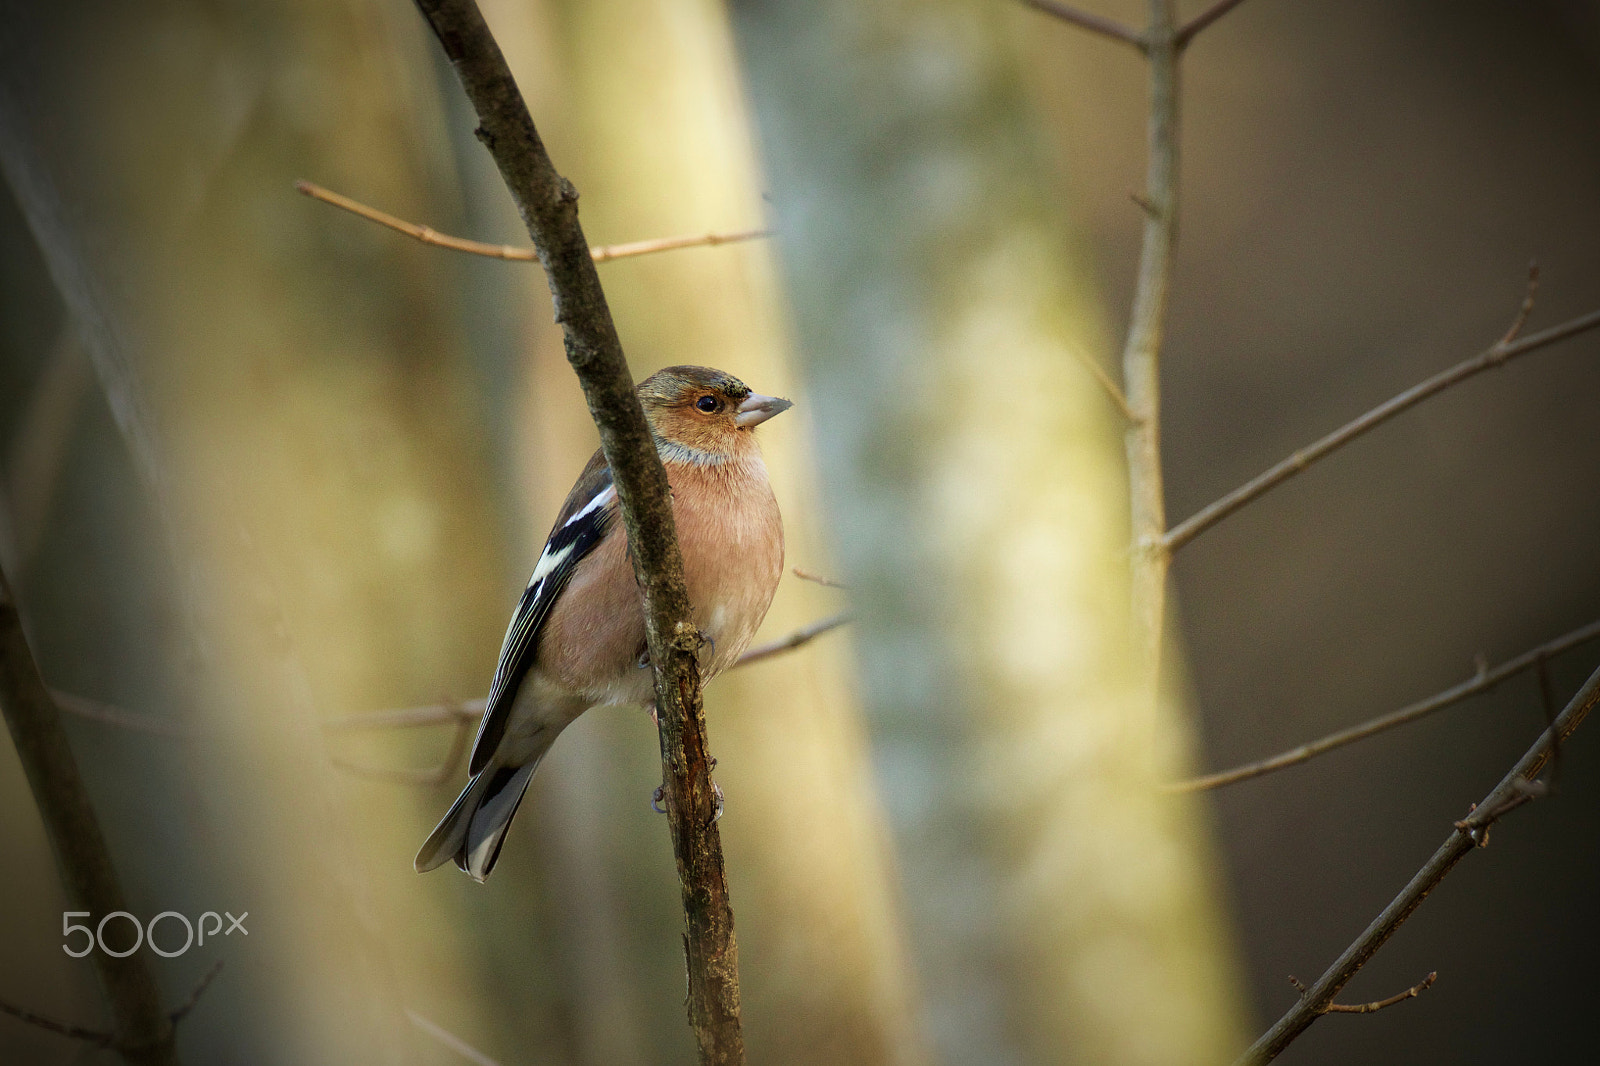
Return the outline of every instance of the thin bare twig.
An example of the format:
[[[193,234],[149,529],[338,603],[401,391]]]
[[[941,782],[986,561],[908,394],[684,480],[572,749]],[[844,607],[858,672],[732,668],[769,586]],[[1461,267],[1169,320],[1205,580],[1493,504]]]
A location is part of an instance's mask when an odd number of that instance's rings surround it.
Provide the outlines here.
[[[1482,662],[1472,678],[1398,710],[1285,751],[1274,756],[1167,786],[1169,790],[1187,792],[1207,790],[1253,778],[1305,762],[1324,753],[1417,720],[1480,693],[1489,691],[1509,678],[1530,669],[1542,669],[1542,663],[1550,657],[1600,637],[1600,620],[1579,628],[1491,669]],[[1553,707],[1549,713],[1553,722]]]
[[[1524,299],[1512,323],[1498,343],[1503,346],[1512,343],[1518,336],[1533,311],[1539,282],[1540,273],[1537,260],[1529,263],[1528,279]]]
[[[666,806],[681,889],[688,988],[687,1013],[703,1066],[733,1066],[744,1062],[736,940],[716,813],[721,803],[712,783],[698,660],[703,638],[693,624],[666,476],[578,217],[578,190],[555,169],[495,39],[473,0],[416,0],[477,113],[479,139],[490,152],[526,224],[547,276],[568,359],[579,379],[616,487],[636,580],[641,591],[649,657],[653,667]]]
[[[1401,393],[1285,459],[1172,528],[1162,539],[1166,549],[1174,552],[1217,523],[1351,441],[1401,413],[1467,379],[1519,357],[1600,326],[1600,309],[1531,335],[1509,342],[1498,342],[1485,351],[1451,367]]]
[[[740,667],[764,660],[798,648],[824,634],[847,624],[852,620],[848,613],[840,613],[799,629],[778,640],[749,649],[743,653],[735,666]]]
[[[13,1016],[26,1023],[71,1039],[80,1040],[104,1048],[111,1048],[117,1045],[115,1036],[105,1032],[62,1022],[0,1000],[0,1012]],[[175,1028],[197,1005],[201,997],[223,967],[223,960],[218,960],[201,979],[184,1002],[169,1012],[167,1016],[170,1024]]]
[[[1026,5],[1080,28],[1132,46],[1142,51],[1146,48],[1145,39],[1139,32],[1113,19],[1086,12],[1058,0],[1022,0]]]
[[[1549,653],[1539,656],[1536,665],[1536,675],[1540,692],[1541,706],[1545,719],[1547,729],[1553,731],[1555,717],[1558,712],[1556,698],[1548,667]],[[1561,746],[1558,739],[1552,748],[1552,766],[1548,784],[1553,788],[1560,777],[1561,767]]]
[[[724,244],[763,239],[771,236],[771,231],[763,228],[722,233],[718,232],[650,239],[591,248],[591,255],[597,263],[692,247],[712,247]]]
[[[60,709],[79,717],[136,731],[174,738],[191,738],[204,735],[193,727],[150,715],[129,711],[111,704],[52,688],[50,692]]]
[[[438,765],[431,768],[418,769],[373,767],[352,762],[331,754],[329,759],[339,769],[364,777],[420,787],[436,787],[449,781],[466,752],[469,738],[472,734],[472,720],[457,717],[450,747]]]
[[[846,590],[850,587],[843,582],[815,572],[797,567],[793,567],[791,572],[799,579],[835,589]]]
[[[1239,1066],[1269,1062],[1321,1016],[1325,1008],[1413,913],[1462,858],[1481,844],[1491,823],[1532,796],[1529,791],[1550,758],[1556,744],[1566,742],[1600,700],[1600,669],[1596,669],[1557,718],[1554,730],[1541,730],[1540,736],[1487,796],[1475,806],[1472,816],[1453,827],[1450,835],[1405,887],[1290,1010],[1239,1059]]]
[[[456,722],[474,723],[481,719],[487,705],[486,698],[458,702],[445,702],[415,707],[365,712],[333,717],[324,722],[324,728],[332,731],[421,727]]]
[[[1436,982],[1438,975],[1435,971],[1429,973],[1422,981],[1396,994],[1381,1000],[1360,1004],[1350,1004],[1328,1003],[1319,1010],[1321,1014],[1334,1013],[1367,1014],[1375,1012],[1419,996]],[[1310,990],[1292,974],[1287,979],[1303,996]]]
[[[386,711],[364,711],[359,714],[342,714],[322,722],[322,728],[335,733],[352,730],[398,730],[450,723],[473,725],[482,717],[489,699],[449,699],[416,707],[395,707]],[[148,715],[53,688],[51,692],[61,709],[84,719],[162,736],[192,738],[206,734]],[[739,666],[793,650],[850,621],[849,615],[834,615],[814,622],[772,642],[751,649],[739,657]],[[382,770],[334,761],[345,770],[376,775],[428,775],[435,770]],[[850,586],[796,567],[794,576],[838,589]]]
[[[202,977],[186,1000],[181,1004],[169,1012],[169,1019],[175,1027],[180,1022],[195,1009],[206,990],[223,969],[224,960],[219,959]]]
[[[413,1025],[477,1066],[500,1066],[497,1061],[474,1047],[454,1034],[413,1010],[407,1009],[406,1014]]]
[[[1177,44],[1180,49],[1185,48],[1191,43],[1194,37],[1238,6],[1244,0],[1219,0],[1209,8],[1193,18],[1177,32]]]
[[[84,1041],[103,1048],[108,1048],[114,1045],[115,1039],[112,1035],[104,1032],[61,1022],[51,1018],[0,1000],[0,1012],[14,1017],[26,1023],[71,1039]]]
[[[1121,413],[1130,424],[1138,421],[1138,415],[1134,412],[1121,388],[1114,382],[1104,368],[1093,358],[1074,348],[1071,355],[1087,369]]]
[[[296,189],[306,195],[413,238],[425,244],[474,255],[510,261],[537,262],[537,253],[532,249],[476,241],[444,234],[429,227],[410,222],[308,181],[296,181]],[[661,238],[590,248],[591,257],[598,263],[685,248],[741,242],[770,236],[770,230],[755,229],[722,233],[717,232]]]

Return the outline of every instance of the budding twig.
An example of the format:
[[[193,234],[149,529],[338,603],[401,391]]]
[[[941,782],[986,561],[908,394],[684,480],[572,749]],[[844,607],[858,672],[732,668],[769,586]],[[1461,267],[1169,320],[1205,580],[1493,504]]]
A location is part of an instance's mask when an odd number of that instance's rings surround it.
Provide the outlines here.
[[[1328,1003],[1317,1009],[1319,1014],[1337,1013],[1366,1014],[1378,1011],[1416,997],[1429,988],[1436,982],[1438,975],[1436,971],[1429,973],[1422,981],[1396,994],[1381,1000],[1360,1004],[1350,1004]],[[1289,975],[1288,980],[1303,996],[1310,992],[1308,988],[1293,975]]]

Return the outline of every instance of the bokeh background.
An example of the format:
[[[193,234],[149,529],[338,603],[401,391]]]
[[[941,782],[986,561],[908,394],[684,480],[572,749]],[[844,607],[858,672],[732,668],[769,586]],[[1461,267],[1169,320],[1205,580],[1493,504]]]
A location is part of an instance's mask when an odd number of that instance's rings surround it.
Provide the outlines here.
[[[607,264],[602,274],[636,373],[678,361],[717,364],[798,405],[763,431],[797,565],[847,579],[845,594],[786,579],[761,640],[849,605],[859,622],[788,656],[725,676],[709,692],[752,1061],[776,1063],[1133,1063],[1225,1061],[1293,1001],[1285,974],[1311,979],[1365,926],[1544,723],[1533,678],[1289,772],[1188,801],[1157,793],[1158,781],[1263,755],[1416,699],[1595,618],[1600,594],[1600,338],[1582,337],[1477,378],[1375,432],[1198,539],[1174,564],[1173,682],[1151,710],[1127,653],[1125,511],[1118,418],[1075,356],[1113,363],[1132,291],[1143,164],[1144,67],[1132,52],[1000,0],[792,4],[763,0],[484,0],[594,243],[774,224],[774,240]],[[413,1019],[444,1027],[502,1063],[689,1063],[675,877],[665,827],[648,809],[658,752],[643,714],[618,708],[585,716],[542,768],[490,885],[410,871],[410,857],[462,779],[422,787],[348,769],[437,766],[451,730],[329,731],[339,715],[483,695],[508,613],[592,435],[536,269],[431,250],[294,194],[303,177],[445,231],[516,244],[525,237],[421,19],[399,0],[6,2],[0,32],[0,426],[6,490],[0,549],[51,684],[158,722],[167,732],[67,722],[135,912],[249,910],[249,932],[152,964],[174,1004],[219,957],[226,966],[178,1037],[188,1063],[463,1062]],[[1533,329],[1600,306],[1600,13],[1585,0],[1250,0],[1202,36],[1184,60],[1182,224],[1164,366],[1169,515],[1176,521],[1321,433],[1500,336],[1520,301],[1529,258],[1543,267]],[[1378,999],[1438,970],[1433,990],[1384,1014],[1323,1019],[1283,1056],[1293,1063],[1571,1060],[1587,1049],[1600,935],[1596,741],[1579,732],[1552,795],[1499,827],[1351,986],[1346,999]],[[93,1027],[106,1017],[88,965],[59,953],[62,894],[31,795],[7,744],[0,767],[0,1000]],[[111,1056],[0,1016],[0,1061],[111,1062]],[[1550,664],[1565,697],[1600,657],[1593,645]],[[1143,4],[1095,0],[1093,10],[1139,23]]]

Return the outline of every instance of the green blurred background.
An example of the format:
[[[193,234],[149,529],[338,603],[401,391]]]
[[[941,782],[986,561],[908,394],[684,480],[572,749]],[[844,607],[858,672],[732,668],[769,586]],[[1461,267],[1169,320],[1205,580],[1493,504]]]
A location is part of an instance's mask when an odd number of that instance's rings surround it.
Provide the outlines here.
[[[1133,53],[1004,1],[486,0],[483,4],[596,244],[773,224],[774,241],[678,252],[601,267],[633,369],[708,362],[798,405],[763,431],[796,565],[846,578],[848,594],[786,578],[761,639],[850,605],[859,623],[790,655],[722,677],[708,693],[753,1063],[1158,1063],[1226,1061],[1354,937],[1543,725],[1532,678],[1406,730],[1195,802],[1157,794],[1156,781],[1265,754],[1423,696],[1594,618],[1600,597],[1600,341],[1588,336],[1474,380],[1374,434],[1195,541],[1176,561],[1172,696],[1147,710],[1127,651],[1125,506],[1117,419],[1073,354],[1111,363],[1131,296],[1143,162],[1144,68]],[[294,194],[302,177],[446,232],[521,245],[525,236],[422,20],[401,0],[8,0],[0,32],[0,436],[7,494],[0,546],[51,684],[161,721],[180,737],[67,720],[135,914],[249,910],[249,931],[152,965],[175,1004],[218,957],[227,965],[178,1037],[188,1063],[463,1062],[409,1018],[410,1011],[507,1063],[689,1063],[678,896],[665,824],[648,810],[658,751],[642,712],[600,710],[568,731],[540,773],[491,883],[410,872],[410,856],[462,780],[422,788],[340,769],[437,765],[450,729],[332,734],[321,723],[349,713],[483,696],[506,619],[566,488],[595,443],[536,269],[427,248]],[[1165,362],[1168,512],[1176,521],[1322,432],[1501,335],[1533,256],[1544,269],[1534,328],[1600,305],[1600,13],[1587,1],[1251,0],[1200,38],[1185,60],[1182,225]],[[1499,828],[1350,988],[1348,999],[1380,998],[1439,970],[1435,989],[1382,1015],[1322,1020],[1283,1057],[1292,1063],[1569,1060],[1587,1046],[1597,944],[1597,744],[1583,733],[1564,754],[1556,794]],[[0,768],[0,1000],[89,1026],[105,1024],[89,965],[60,954],[61,888],[27,785],[7,744]],[[112,1062],[112,1057],[0,1016],[0,1062]],[[129,447],[91,361],[130,367],[150,447]],[[1596,661],[1593,646],[1551,664],[1563,696]],[[1139,22],[1142,3],[1096,0],[1093,10]]]

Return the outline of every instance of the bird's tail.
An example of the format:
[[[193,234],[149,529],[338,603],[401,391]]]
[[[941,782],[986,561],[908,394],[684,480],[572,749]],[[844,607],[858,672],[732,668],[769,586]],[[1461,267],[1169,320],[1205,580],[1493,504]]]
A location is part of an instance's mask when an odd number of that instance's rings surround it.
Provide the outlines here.
[[[413,862],[417,873],[427,872],[450,860],[480,883],[488,877],[496,862],[511,822],[540,760],[535,758],[521,766],[499,765],[492,762],[473,777],[423,845]]]

